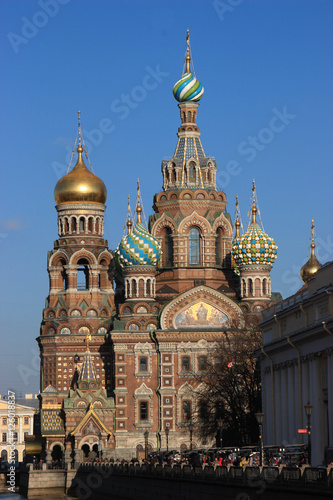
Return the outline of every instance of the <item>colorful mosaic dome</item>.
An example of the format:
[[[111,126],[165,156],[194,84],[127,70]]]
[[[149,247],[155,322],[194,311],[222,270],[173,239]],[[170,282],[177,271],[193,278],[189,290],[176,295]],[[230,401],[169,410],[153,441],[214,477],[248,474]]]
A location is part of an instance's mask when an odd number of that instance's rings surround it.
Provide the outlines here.
[[[132,231],[127,234],[121,241],[116,251],[119,256],[120,264],[125,267],[130,266],[135,266],[144,265],[155,266],[157,263],[161,255],[161,247],[158,241],[149,233],[141,222],[137,222]]]
[[[277,246],[272,238],[269,237],[260,227],[256,222],[252,222],[246,232],[242,235],[238,237],[233,241],[232,254],[234,261],[237,267],[247,265],[272,265],[277,257]]]
[[[177,81],[173,88],[173,94],[175,98],[178,102],[191,102],[189,101],[195,102],[199,101],[203,95],[204,89],[202,85],[192,73],[186,72],[179,81]]]

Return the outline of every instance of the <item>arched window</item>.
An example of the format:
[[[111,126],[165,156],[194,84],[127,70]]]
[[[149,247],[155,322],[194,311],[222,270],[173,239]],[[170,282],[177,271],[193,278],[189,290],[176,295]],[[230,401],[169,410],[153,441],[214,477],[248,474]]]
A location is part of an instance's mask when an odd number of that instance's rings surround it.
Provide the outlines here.
[[[80,232],[84,232],[85,230],[85,219],[86,218],[82,217],[80,219]]]
[[[195,182],[196,178],[195,174],[196,174],[195,168],[195,164],[193,163],[191,163],[190,166],[190,173],[189,178],[190,176],[189,181],[191,182]]]
[[[136,296],[137,294],[137,283],[135,279],[133,279],[132,282],[132,296]]]
[[[223,251],[223,241],[222,236],[223,238],[223,232],[222,228],[218,228],[216,232],[215,248],[216,258],[216,265],[221,266],[223,262],[222,249]]]
[[[268,279],[264,278],[262,283],[262,287],[263,295],[266,295],[268,293],[267,290],[267,280]]]
[[[188,113],[188,122],[191,122],[192,120],[192,115],[190,111]]]
[[[65,269],[63,268],[61,272],[62,281],[63,285],[63,290],[66,290],[68,287],[68,277]],[[66,265],[66,261],[63,259],[60,260],[60,265],[62,265],[64,267]]]
[[[248,284],[249,282],[249,295],[253,296],[253,281],[250,277]]]
[[[77,230],[77,221],[76,217],[73,217],[72,220],[72,232],[76,232]]]
[[[200,233],[198,229],[196,228],[191,228],[189,232],[189,264],[192,265],[199,265],[200,263]]]
[[[78,262],[79,268],[78,266],[77,275],[77,289],[80,290],[89,289],[89,264],[87,260],[85,259],[80,259]]]
[[[146,295],[149,296],[150,296],[151,292],[151,281],[149,278],[146,283]]]
[[[89,217],[88,222],[88,232],[92,233],[93,231],[93,218],[91,217]]]
[[[173,265],[173,243],[172,232],[171,228],[167,227],[165,230],[164,237],[164,247],[163,251],[164,257],[164,263],[165,267],[172,267]]]

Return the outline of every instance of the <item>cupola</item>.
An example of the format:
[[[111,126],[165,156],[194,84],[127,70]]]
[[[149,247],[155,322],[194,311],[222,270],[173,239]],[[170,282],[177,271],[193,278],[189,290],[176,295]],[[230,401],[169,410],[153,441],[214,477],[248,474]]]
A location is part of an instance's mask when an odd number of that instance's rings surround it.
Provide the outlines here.
[[[313,277],[321,266],[320,262],[318,260],[315,255],[314,231],[315,227],[314,224],[314,220],[312,219],[311,231],[312,239],[310,247],[311,249],[310,257],[308,261],[304,264],[300,271],[301,279],[306,283]]]

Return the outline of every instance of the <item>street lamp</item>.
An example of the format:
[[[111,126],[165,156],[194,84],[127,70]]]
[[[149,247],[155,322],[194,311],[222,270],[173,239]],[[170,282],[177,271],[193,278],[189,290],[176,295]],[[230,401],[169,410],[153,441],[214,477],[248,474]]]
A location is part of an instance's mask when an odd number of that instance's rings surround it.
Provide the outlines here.
[[[99,435],[98,447],[99,457],[99,463],[101,463],[101,451],[102,443],[101,439],[102,437],[100,433]]]
[[[308,401],[308,404],[303,406],[305,410],[307,417],[307,426],[308,444],[308,463],[311,467],[311,427],[310,420],[313,407]]]
[[[167,452],[168,452],[169,436],[169,427],[166,427],[165,430],[166,438]]]
[[[149,459],[148,458],[148,439],[149,433],[147,429],[144,433],[145,447],[145,460]]]
[[[262,431],[263,425],[264,413],[255,413],[255,415],[259,425],[259,431],[260,449],[260,466],[264,465],[263,464],[263,442]]]
[[[192,451],[193,445],[192,446],[193,430],[193,424],[191,420],[188,426],[188,427],[190,434],[190,451]]]
[[[223,419],[219,418],[217,421],[218,428],[219,432],[219,448],[222,448],[222,435],[223,423]]]

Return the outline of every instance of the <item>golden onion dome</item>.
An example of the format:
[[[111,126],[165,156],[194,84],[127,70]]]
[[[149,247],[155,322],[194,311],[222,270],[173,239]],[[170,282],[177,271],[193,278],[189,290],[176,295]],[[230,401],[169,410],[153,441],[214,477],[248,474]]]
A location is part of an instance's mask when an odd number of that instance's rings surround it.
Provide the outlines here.
[[[73,169],[58,181],[55,187],[54,193],[54,197],[57,205],[71,203],[94,203],[105,204],[107,197],[107,190],[103,181],[89,170],[84,163],[82,156],[83,149],[80,143],[77,148],[78,156],[77,162]]]
[[[304,283],[306,283],[314,276],[321,266],[321,264],[318,260],[315,255],[314,230],[314,222],[312,219],[312,224],[311,228],[312,234],[312,242],[310,246],[311,250],[311,252],[309,260],[305,263],[301,269],[300,274],[302,279]]]

